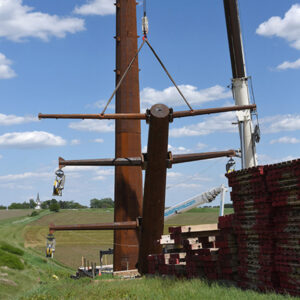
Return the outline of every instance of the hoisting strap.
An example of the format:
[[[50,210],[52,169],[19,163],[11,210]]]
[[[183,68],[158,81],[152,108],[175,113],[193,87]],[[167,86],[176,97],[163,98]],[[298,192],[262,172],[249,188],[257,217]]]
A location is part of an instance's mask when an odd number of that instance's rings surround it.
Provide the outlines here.
[[[157,54],[150,44],[148,40],[145,38],[144,37],[144,42],[145,40],[147,44],[160,64],[171,81],[183,99],[187,105],[190,109],[192,112],[193,110],[191,106],[179,88],[170,74]]]
[[[106,105],[101,113],[101,115],[105,115],[104,114],[111,101],[115,95],[121,85],[127,74],[131,68],[134,62],[138,55],[145,43],[145,41],[146,43],[145,38],[142,43],[137,52],[131,61],[128,66],[118,83],[116,87],[108,101]]]

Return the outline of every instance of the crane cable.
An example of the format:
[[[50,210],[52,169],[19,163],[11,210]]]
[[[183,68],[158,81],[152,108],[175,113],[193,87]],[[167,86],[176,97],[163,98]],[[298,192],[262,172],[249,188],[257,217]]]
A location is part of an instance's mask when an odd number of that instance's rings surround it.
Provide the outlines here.
[[[123,81],[131,68],[139,53],[143,47],[145,43],[147,44],[154,55],[165,72],[177,90],[180,95],[191,111],[193,111],[193,109],[189,103],[176,83],[172,77],[159,57],[151,45],[148,40],[147,35],[149,31],[149,24],[147,16],[146,5],[146,0],[143,0],[143,14],[142,23],[143,41],[137,52],[133,58],[130,62],[124,73],[120,79],[117,85],[107,103],[101,113],[103,116],[106,110],[116,93],[120,87]]]

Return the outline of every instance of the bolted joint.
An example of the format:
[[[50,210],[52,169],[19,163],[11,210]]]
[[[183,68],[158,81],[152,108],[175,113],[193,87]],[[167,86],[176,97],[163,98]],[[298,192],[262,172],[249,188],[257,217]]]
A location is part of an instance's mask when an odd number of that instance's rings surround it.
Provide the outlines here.
[[[167,161],[167,168],[170,169],[172,168],[173,160],[173,156],[171,151],[170,150],[167,154],[167,158],[168,156]]]
[[[169,122],[172,123],[174,119],[173,114],[173,108],[170,108],[169,111]]]
[[[146,109],[146,123],[149,124],[150,120],[151,112],[150,114],[150,109]]]

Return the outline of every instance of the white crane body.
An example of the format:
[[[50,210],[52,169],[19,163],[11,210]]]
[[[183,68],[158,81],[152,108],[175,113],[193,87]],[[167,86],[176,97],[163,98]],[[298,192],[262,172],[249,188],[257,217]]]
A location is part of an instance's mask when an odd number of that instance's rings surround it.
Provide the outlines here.
[[[174,216],[177,214],[182,213],[191,209],[199,206],[203,204],[212,202],[220,193],[221,195],[221,205],[219,206],[223,205],[224,207],[224,201],[225,193],[227,190],[225,186],[221,185],[222,186],[218,187],[212,189],[207,192],[200,194],[173,206],[165,210],[164,217],[165,221]]]

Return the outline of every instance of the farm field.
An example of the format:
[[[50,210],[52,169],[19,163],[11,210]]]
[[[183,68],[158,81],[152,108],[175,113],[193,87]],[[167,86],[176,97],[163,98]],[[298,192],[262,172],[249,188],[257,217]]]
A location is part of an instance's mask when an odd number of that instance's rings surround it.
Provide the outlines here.
[[[1,262],[1,251],[0,255],[0,299],[136,299],[236,299],[260,299],[264,300],[274,299],[278,300],[289,299],[297,299],[291,297],[272,294],[259,294],[253,291],[243,291],[232,286],[225,286],[219,283],[208,283],[200,279],[184,280],[144,277],[138,280],[122,281],[103,276],[94,281],[89,279],[73,280],[68,277],[75,272],[63,264],[67,256],[74,256],[74,244],[80,253],[93,253],[89,246],[97,253],[100,247],[104,247],[104,242],[112,243],[112,232],[103,232],[102,235],[96,236],[86,234],[73,236],[62,232],[56,234],[57,244],[61,243],[61,250],[57,249],[54,260],[45,260],[44,253],[45,236],[49,222],[59,224],[103,222],[111,220],[113,212],[105,210],[68,210],[57,213],[41,212],[40,216],[28,218],[27,216],[17,218],[8,219],[0,221],[0,243],[5,242],[24,250],[24,254],[22,258],[24,262],[24,270],[15,270],[4,266]],[[200,220],[204,219],[206,224],[208,219],[215,223],[218,215],[217,210],[209,209],[202,209],[177,216],[171,222],[183,222],[186,217],[190,224],[200,224]],[[77,266],[75,262],[68,261],[69,266]],[[64,256],[59,257],[59,251],[65,252]]]
[[[3,220],[7,219],[16,218],[23,216],[27,216],[30,215],[33,210],[31,209],[11,209],[9,210],[0,210],[0,221]]]
[[[56,242],[56,249],[55,258],[62,263],[72,268],[76,269],[81,263],[82,255],[91,261],[99,263],[99,249],[105,250],[113,247],[113,231],[67,231],[65,232],[55,232]],[[68,224],[80,224],[106,222],[113,222],[113,210],[105,209],[90,209],[86,210],[62,210],[61,212],[45,216],[38,220],[27,225],[25,229],[25,247],[31,247],[43,256],[45,249],[45,238],[48,233],[48,227],[51,222],[57,225]],[[166,222],[165,233],[168,233],[168,226],[190,224],[188,225],[217,223],[218,217],[218,209],[208,208],[199,208],[183,214],[178,215]],[[227,208],[226,213],[230,213],[233,211]]]

